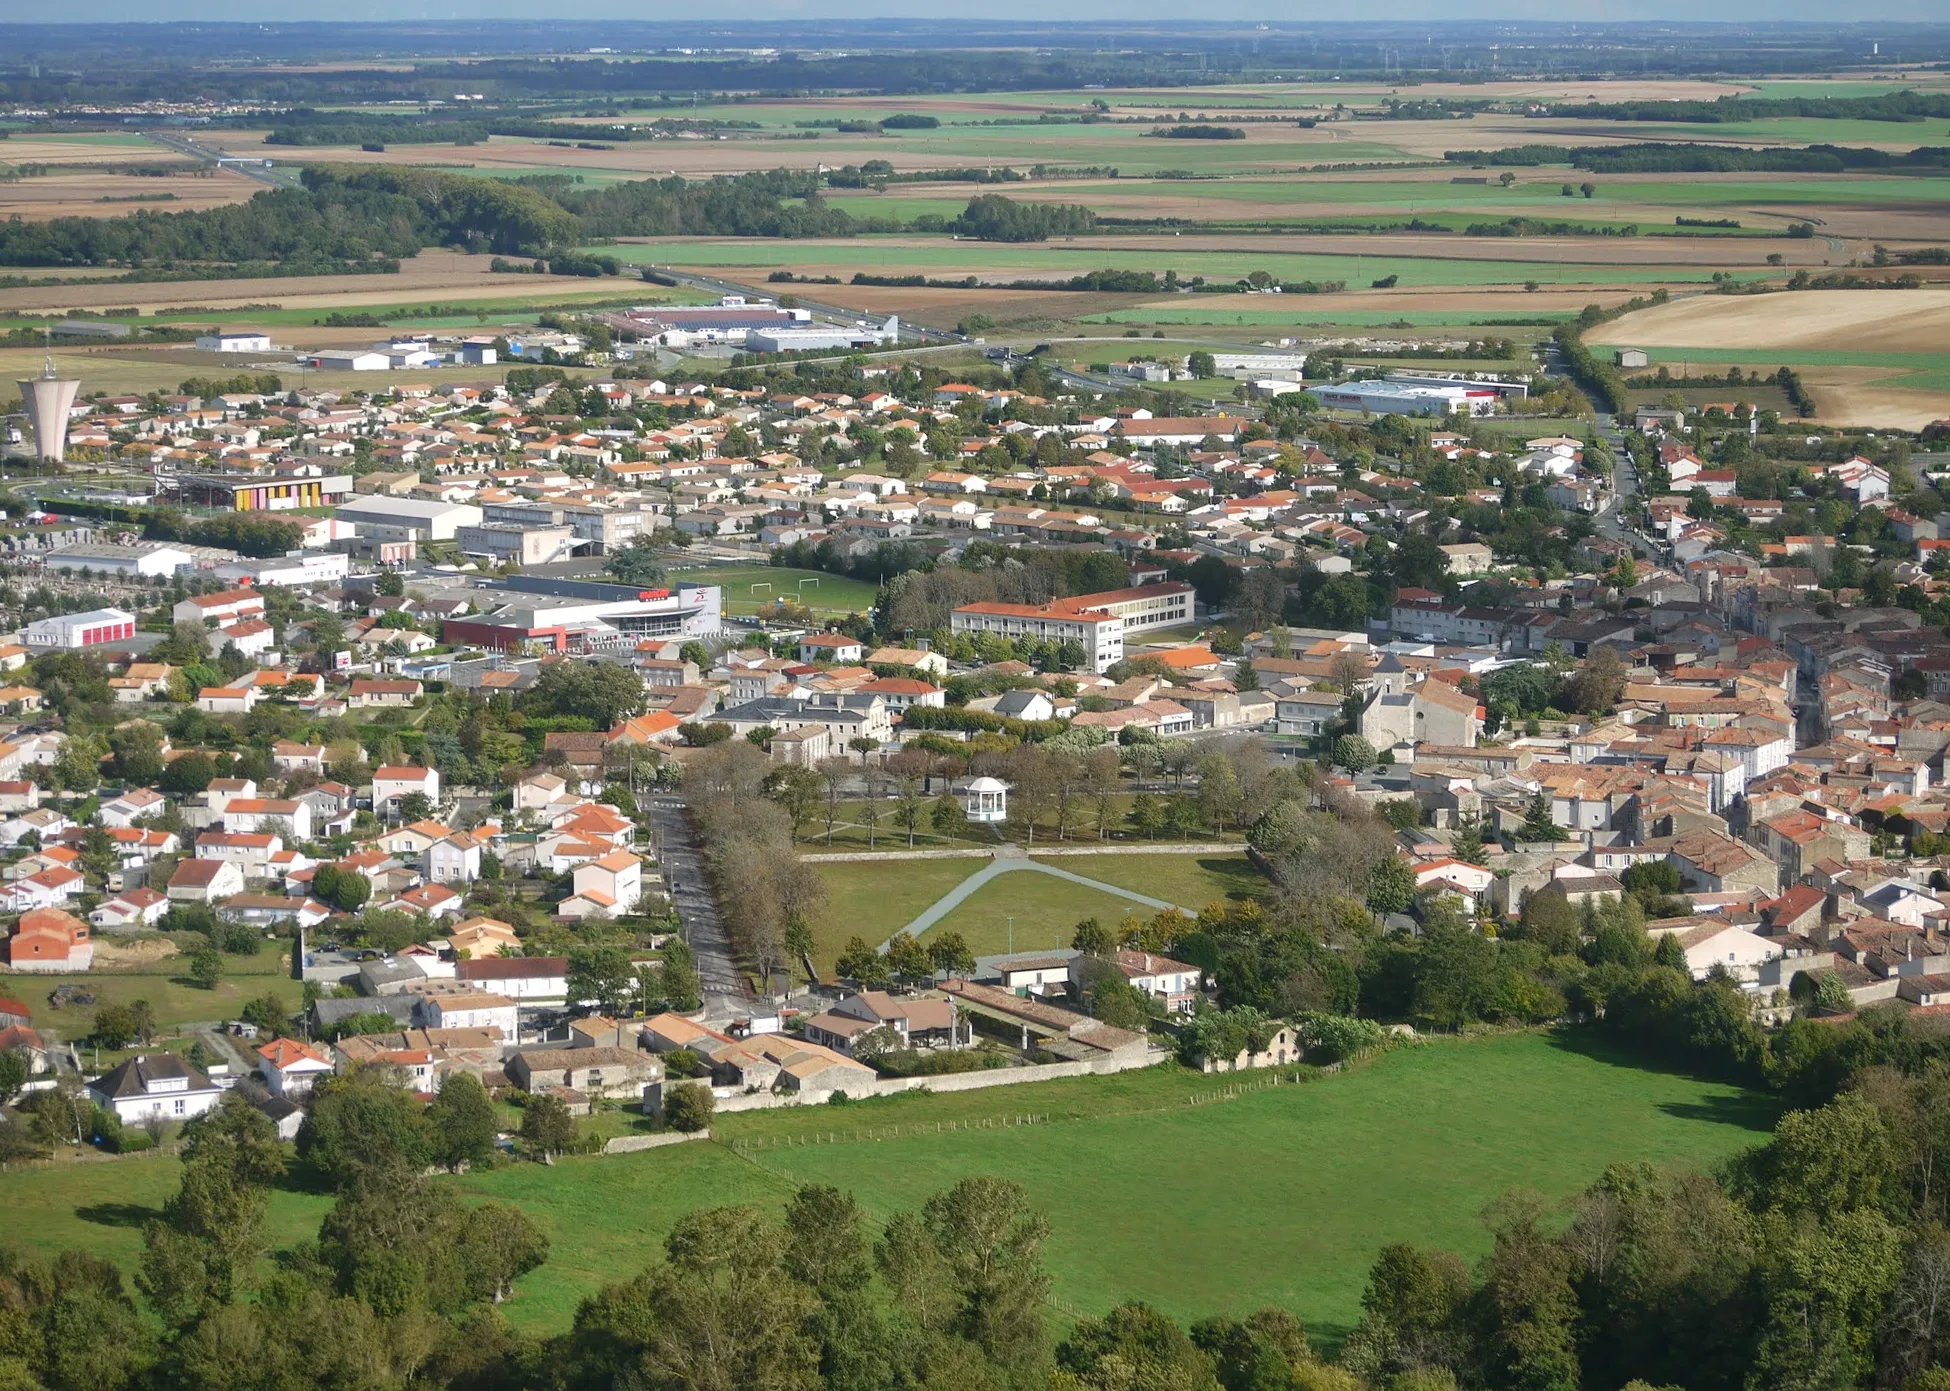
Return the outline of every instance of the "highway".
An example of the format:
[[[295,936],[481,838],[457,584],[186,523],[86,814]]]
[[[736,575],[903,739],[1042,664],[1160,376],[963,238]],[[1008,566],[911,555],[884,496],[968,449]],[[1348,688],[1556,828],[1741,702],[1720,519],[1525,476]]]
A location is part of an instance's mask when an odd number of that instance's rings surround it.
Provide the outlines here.
[[[237,157],[203,145],[187,136],[156,130],[146,130],[140,133],[146,138],[173,151],[217,165],[226,160],[234,161],[221,166],[273,188],[287,189],[302,187],[299,171],[273,165],[236,162]]]

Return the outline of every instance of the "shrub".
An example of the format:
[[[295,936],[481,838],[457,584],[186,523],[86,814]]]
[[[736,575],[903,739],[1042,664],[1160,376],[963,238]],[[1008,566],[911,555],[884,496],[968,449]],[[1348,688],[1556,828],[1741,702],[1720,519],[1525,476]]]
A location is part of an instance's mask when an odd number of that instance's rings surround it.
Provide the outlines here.
[[[670,1088],[664,1096],[664,1119],[671,1129],[688,1133],[703,1130],[708,1126],[715,1109],[715,1096],[709,1087],[693,1083]]]

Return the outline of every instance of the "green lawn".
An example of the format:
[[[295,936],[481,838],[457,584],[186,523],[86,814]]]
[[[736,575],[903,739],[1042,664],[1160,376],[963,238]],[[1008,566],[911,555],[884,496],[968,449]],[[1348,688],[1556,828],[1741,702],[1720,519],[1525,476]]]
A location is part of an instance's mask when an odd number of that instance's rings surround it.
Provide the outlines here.
[[[885,940],[943,895],[984,866],[986,861],[970,857],[940,860],[846,862],[818,865],[818,872],[828,888],[828,905],[821,924],[815,929],[815,961],[823,974],[830,973],[834,960],[850,938],[857,935],[874,944]]]
[[[161,1216],[162,1205],[180,1186],[181,1165],[175,1157],[152,1152],[109,1161],[71,1162],[10,1172],[6,1177],[7,1239],[43,1253],[76,1247],[110,1259],[132,1272],[141,1256],[143,1223]],[[275,1247],[283,1250],[314,1237],[331,1201],[324,1195],[281,1189],[272,1195],[266,1218],[268,1236]]]
[[[1713,272],[1703,267],[1585,263],[1572,257],[1530,261],[1473,260],[1381,254],[1304,253],[1246,248],[1187,252],[1121,249],[1116,238],[1101,235],[1030,245],[865,236],[842,240],[794,242],[786,255],[776,240],[736,239],[665,241],[592,248],[630,262],[745,270],[782,265],[853,267],[876,274],[883,271],[976,274],[994,278],[1073,275],[1093,269],[1177,270],[1182,279],[1234,280],[1261,269],[1285,281],[1343,281],[1356,289],[1393,274],[1404,287],[1520,285],[1530,279],[1545,284],[1610,284],[1705,283]],[[1185,297],[1189,300],[1224,299],[1230,312],[1269,309],[1268,296]],[[1539,209],[1511,207],[1511,215]]]
[[[706,569],[673,571],[672,578],[691,583],[722,585],[728,615],[750,615],[777,597],[801,597],[816,613],[845,615],[871,609],[877,594],[875,586],[854,579],[811,570],[756,565],[711,567]]]
[[[1131,913],[1147,918],[1155,911],[1116,895],[1036,872],[1006,873],[986,884],[930,930],[928,935],[946,931],[960,931],[975,956],[1069,947],[1078,921],[1092,916],[1111,927]],[[1091,869],[1066,862],[1061,867],[1090,878]]]
[[[1244,855],[1216,852],[1211,855],[1169,854],[1145,855],[1109,854],[1090,856],[1039,856],[1054,867],[1197,910],[1214,901],[1270,896],[1272,885]]]
[[[996,1174],[1022,1183],[1052,1226],[1046,1257],[1057,1297],[1095,1311],[1126,1298],[1147,1299],[1180,1318],[1280,1303],[1330,1342],[1355,1321],[1366,1272],[1381,1245],[1402,1239],[1480,1254],[1488,1242],[1475,1217],[1485,1203],[1513,1185],[1564,1197],[1616,1162],[1711,1164],[1762,1139],[1774,1116],[1768,1100],[1733,1087],[1636,1067],[1582,1046],[1578,1036],[1510,1035],[1401,1050],[1348,1074],[1188,1107],[1232,1084],[1174,1068],[958,1094],[916,1093],[855,1104],[722,1117],[716,1133],[736,1143],[794,1138],[799,1145],[733,1150],[708,1142],[634,1155],[567,1159],[551,1167],[522,1163],[443,1181],[468,1197],[517,1203],[551,1238],[548,1263],[522,1280],[504,1313],[521,1327],[561,1332],[582,1296],[658,1260],[661,1240],[682,1214],[699,1207],[751,1202],[778,1209],[800,1183],[830,1183],[853,1191],[876,1222],[971,1174]],[[175,1159],[141,1158],[19,1171],[7,1176],[9,1236],[38,1251],[83,1247],[133,1268],[141,1230],[179,1181]],[[280,1189],[269,1206],[269,1235],[281,1250],[312,1236],[329,1203],[319,1195]],[[1029,1115],[1049,1116],[1051,1124],[934,1133],[934,1125]]]
[[[516,1297],[502,1309],[517,1326],[553,1333],[567,1330],[579,1300],[603,1285],[625,1279],[661,1259],[661,1241],[680,1218],[694,1208],[752,1203],[781,1208],[795,1185],[711,1143],[702,1142],[634,1155],[566,1159],[552,1167],[523,1163],[448,1180],[467,1196],[513,1203],[540,1226],[552,1242],[546,1264],[521,1280]]]
[[[169,1031],[185,1024],[233,1019],[244,1003],[269,991],[277,994],[293,1012],[301,1004],[302,986],[288,975],[287,954],[268,945],[252,957],[224,956],[225,975],[214,990],[206,990],[189,979],[187,958],[179,955],[142,971],[98,970],[79,975],[54,975],[8,978],[3,993],[12,993],[30,1006],[35,1028],[63,1039],[80,1039],[90,1031],[96,1009],[102,1004],[148,1000],[160,1026]],[[53,1009],[46,1004],[48,993],[61,984],[74,984],[95,994],[96,1006]]]
[[[1052,1223],[1047,1253],[1056,1295],[1094,1311],[1124,1299],[1145,1299],[1181,1319],[1281,1304],[1331,1339],[1353,1325],[1366,1272],[1382,1244],[1403,1240],[1481,1254],[1489,1243],[1476,1217],[1483,1205],[1511,1186],[1533,1187],[1554,1198],[1573,1193],[1615,1162],[1710,1164],[1763,1138],[1773,1112],[1764,1100],[1734,1088],[1641,1069],[1530,1034],[1459,1044],[1445,1041],[1395,1054],[1346,1076],[1263,1091],[1220,1104],[1047,1125],[757,1151],[756,1162],[795,1183],[823,1182],[853,1189],[871,1214],[881,1218],[971,1174],[998,1174],[1021,1182]],[[975,1104],[977,1095],[851,1108],[844,1117],[780,1117],[779,1125],[927,1122],[949,1106]],[[1110,1085],[1091,1081],[988,1093],[996,1111],[1045,1111],[1037,1092]],[[1182,1084],[1165,1076],[1124,1079],[1134,1103],[1152,1088],[1168,1106]],[[741,1134],[742,1117],[723,1129]]]

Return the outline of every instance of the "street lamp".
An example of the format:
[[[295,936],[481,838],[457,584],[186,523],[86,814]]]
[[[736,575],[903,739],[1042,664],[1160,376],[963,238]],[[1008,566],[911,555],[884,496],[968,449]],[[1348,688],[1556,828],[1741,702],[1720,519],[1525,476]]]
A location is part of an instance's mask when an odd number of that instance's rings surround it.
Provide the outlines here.
[[[1013,956],[1013,927],[1014,915],[1007,915],[1008,933],[1008,953]]]

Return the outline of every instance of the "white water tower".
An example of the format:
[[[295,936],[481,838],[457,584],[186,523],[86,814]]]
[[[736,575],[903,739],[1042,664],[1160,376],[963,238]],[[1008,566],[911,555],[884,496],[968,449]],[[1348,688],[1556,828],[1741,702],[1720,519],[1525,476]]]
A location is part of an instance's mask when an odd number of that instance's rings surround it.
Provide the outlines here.
[[[50,355],[46,360],[43,376],[19,381],[24,409],[33,429],[36,457],[58,462],[64,458],[71,408],[81,385],[79,379],[62,379],[58,377]]]

